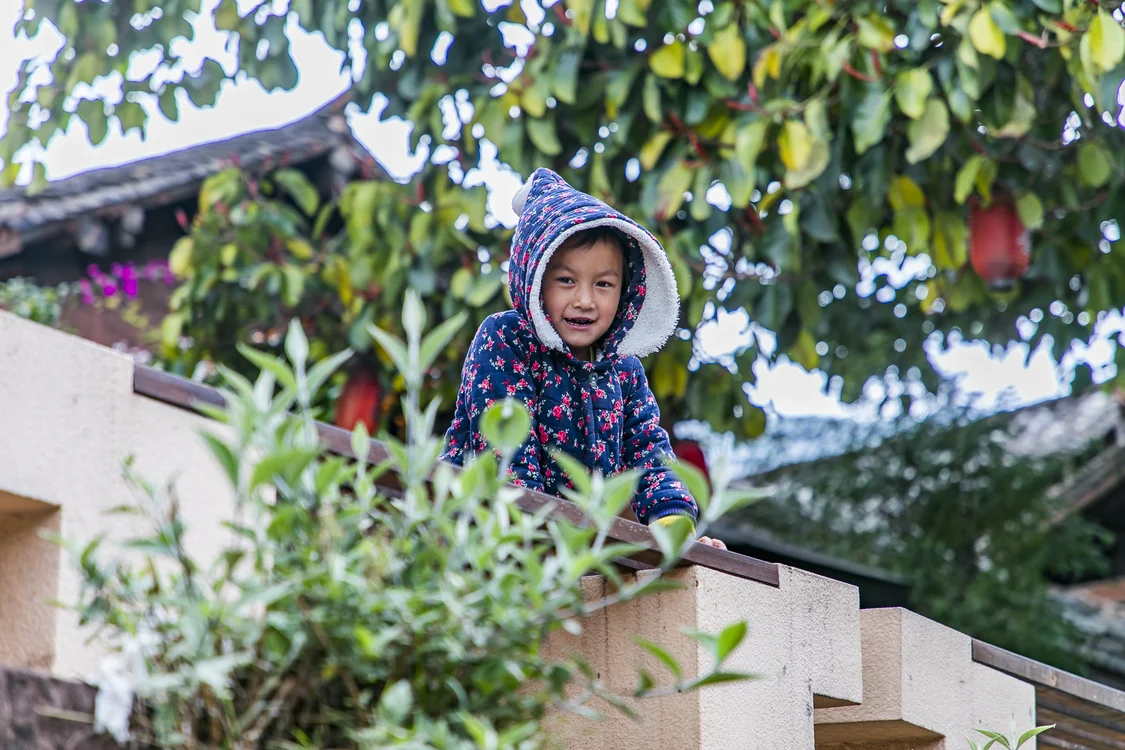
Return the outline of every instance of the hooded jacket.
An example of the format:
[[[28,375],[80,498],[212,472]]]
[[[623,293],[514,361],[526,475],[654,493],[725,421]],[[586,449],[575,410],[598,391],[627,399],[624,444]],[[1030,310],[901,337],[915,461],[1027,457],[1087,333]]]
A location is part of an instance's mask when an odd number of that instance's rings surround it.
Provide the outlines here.
[[[490,316],[480,325],[464,364],[454,418],[446,436],[442,458],[458,465],[486,448],[478,421],[491,404],[508,397],[524,402],[533,419],[532,435],[514,456],[511,469],[514,484],[557,496],[572,484],[548,451],[557,448],[607,476],[631,469],[644,470],[631,506],[638,520],[646,524],[674,514],[697,518],[697,505],[688,491],[666,464],[675,459],[666,433],[659,425],[660,413],[639,358],[659,351],[676,329],[680,309],[674,274],[662,246],[647,230],[599,200],[576,190],[551,170],[538,169],[516,195],[513,205],[518,217],[509,264],[509,288],[515,309]],[[597,346],[593,363],[575,358],[545,314],[541,297],[543,278],[552,255],[573,233],[606,225],[626,240],[627,288],[623,290],[615,319]]]

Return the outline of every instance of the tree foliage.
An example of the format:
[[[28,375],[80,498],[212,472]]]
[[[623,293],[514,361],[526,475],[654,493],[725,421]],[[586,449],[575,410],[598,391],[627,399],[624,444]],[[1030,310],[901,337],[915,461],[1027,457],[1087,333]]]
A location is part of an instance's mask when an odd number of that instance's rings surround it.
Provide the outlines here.
[[[446,311],[451,290],[490,288],[477,256],[483,246],[493,269],[507,257],[507,232],[483,232],[479,198],[460,192],[465,173],[478,164],[485,139],[496,145],[500,160],[524,176],[543,164],[648,225],[667,246],[681,286],[685,335],[727,310],[742,310],[778,340],[771,353],[840,377],[845,400],[853,400],[872,374],[914,372],[932,389],[939,381],[921,344],[931,336],[939,344],[953,331],[1003,344],[1016,337],[1016,321],[1030,319],[1032,349],[1046,341],[1059,356],[1074,339],[1089,339],[1100,314],[1125,303],[1125,275],[1115,222],[1125,198],[1117,92],[1125,73],[1125,36],[1118,2],[1075,0],[667,0],[560,0],[543,9],[537,2],[479,4],[476,0],[294,0],[287,5],[172,0],[164,4],[35,0],[16,28],[32,36],[49,21],[67,40],[45,77],[36,62],[25,63],[10,97],[12,116],[0,149],[8,183],[15,178],[14,152],[26,142],[46,144],[77,115],[98,144],[117,120],[125,132],[146,127],[145,98],[174,120],[183,104],[211,105],[225,80],[248,75],[270,90],[291,88],[298,78],[284,30],[290,18],[343,54],[360,110],[385,95],[382,117],[404,117],[412,123],[411,144],[429,147],[431,159],[410,187],[353,185],[340,198],[369,213],[364,253],[393,259],[375,266],[377,290],[418,283],[433,309]],[[717,364],[682,339],[648,363],[664,410],[678,418],[689,414],[744,437],[759,434],[764,420],[731,381],[751,382],[760,347],[755,328],[747,345]],[[1011,199],[1033,235],[1032,266],[1013,291],[994,292],[969,268],[966,203]],[[184,72],[170,42],[193,33],[188,19],[202,12],[230,37],[234,59]],[[392,291],[359,305],[366,319],[393,318],[401,300]],[[153,72],[127,76],[130,54],[142,50],[164,63]],[[100,100],[86,86],[102,76],[121,82],[120,91]],[[289,292],[302,282],[282,262],[279,280],[261,280]],[[442,276],[462,266],[471,278],[458,287]],[[373,220],[367,201],[374,193],[384,215]],[[313,230],[304,237],[319,252],[326,242]],[[42,187],[43,169],[34,167],[32,187]]]
[[[774,471],[780,490],[771,502],[746,510],[739,518],[803,546],[901,574],[911,583],[912,608],[947,625],[991,643],[1076,671],[1084,667],[1076,655],[1084,638],[1068,623],[1050,590],[1055,583],[1080,580],[1104,570],[1108,532],[1074,515],[1056,518],[1064,501],[1048,491],[1089,454],[1028,455],[1011,450],[1015,427],[1010,413],[983,418],[968,409],[951,407],[919,424],[903,424],[896,434],[872,445],[865,439],[856,440],[861,447],[837,458]]]

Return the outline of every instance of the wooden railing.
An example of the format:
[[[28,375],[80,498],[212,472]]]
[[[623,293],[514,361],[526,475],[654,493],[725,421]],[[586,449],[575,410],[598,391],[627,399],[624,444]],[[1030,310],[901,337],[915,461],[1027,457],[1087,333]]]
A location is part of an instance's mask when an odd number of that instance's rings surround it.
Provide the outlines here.
[[[220,391],[173,374],[138,364],[134,374],[134,392],[180,408],[195,410],[195,405],[201,403],[222,407],[224,400]],[[778,565],[710,546],[697,544],[692,546],[683,554],[682,565],[698,565],[744,579],[775,587],[779,585]],[[615,541],[644,547],[642,551],[618,562],[625,567],[636,570],[651,568],[659,565],[661,558],[658,548],[646,526],[619,517],[613,523],[609,536]],[[577,524],[583,523],[584,515],[578,506],[568,501],[541,493],[524,490],[514,502],[524,511],[534,512],[551,505],[553,517]],[[317,423],[318,431],[327,448],[338,455],[353,457],[350,432],[325,423]],[[379,440],[369,440],[367,460],[372,464],[381,462],[389,457],[387,449]]]

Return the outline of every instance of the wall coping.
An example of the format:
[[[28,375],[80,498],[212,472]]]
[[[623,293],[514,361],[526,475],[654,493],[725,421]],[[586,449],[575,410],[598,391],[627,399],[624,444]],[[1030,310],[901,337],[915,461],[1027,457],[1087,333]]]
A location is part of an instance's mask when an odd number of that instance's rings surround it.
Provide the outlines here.
[[[136,365],[133,386],[135,393],[181,408],[198,411],[197,405],[224,406],[224,398],[219,390],[149,366]],[[779,574],[777,565],[726,550],[695,543],[684,554],[680,565],[696,565],[725,573],[729,575],[775,587],[779,586]],[[653,568],[659,565],[661,558],[658,546],[645,525],[619,518],[614,520],[608,536],[616,542],[642,546],[644,550],[619,563],[634,570]],[[579,525],[586,522],[585,516],[577,505],[569,501],[534,491],[522,490],[514,503],[523,510],[534,513],[547,506],[552,506],[551,517]],[[318,431],[327,448],[336,454],[353,458],[350,432],[323,422],[317,422]],[[369,439],[367,461],[372,464],[380,463],[391,456],[382,441]],[[393,487],[395,479],[386,473],[381,481]]]

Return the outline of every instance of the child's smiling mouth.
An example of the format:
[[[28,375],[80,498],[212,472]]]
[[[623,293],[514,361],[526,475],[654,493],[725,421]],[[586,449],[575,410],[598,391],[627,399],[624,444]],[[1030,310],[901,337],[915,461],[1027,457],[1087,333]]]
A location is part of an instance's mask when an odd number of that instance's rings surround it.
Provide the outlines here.
[[[595,319],[583,316],[579,316],[577,317],[564,317],[564,321],[568,326],[577,330],[588,330],[594,326]]]

